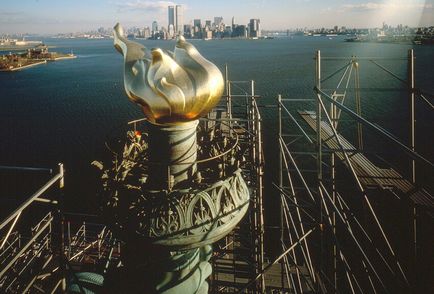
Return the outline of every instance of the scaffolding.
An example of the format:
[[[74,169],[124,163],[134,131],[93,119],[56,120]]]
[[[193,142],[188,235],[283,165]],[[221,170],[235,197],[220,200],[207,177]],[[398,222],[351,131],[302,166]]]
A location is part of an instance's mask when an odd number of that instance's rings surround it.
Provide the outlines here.
[[[29,197],[18,207],[3,220],[0,226],[0,262],[1,266],[0,275],[0,289],[2,293],[26,293],[40,280],[45,278],[44,272],[49,269],[53,258],[52,253],[53,247],[54,213],[49,209],[35,211],[34,207],[41,203],[44,205],[51,204],[58,204],[57,200],[50,197],[47,191],[57,184],[58,187],[63,186],[63,165],[60,164],[58,173],[51,177],[45,184]],[[32,169],[26,168],[22,169],[15,167],[1,167],[2,170],[22,170],[27,171],[31,170],[48,171],[48,169]],[[42,215],[42,217],[35,223],[28,218],[33,215]],[[21,229],[24,223],[25,229]]]
[[[316,81],[313,98],[279,96],[273,110],[277,112],[278,167],[275,171],[277,180],[273,183],[264,183],[264,156],[260,96],[256,94],[255,81],[231,81],[226,67],[226,92],[220,104],[200,123],[203,128],[220,132],[230,138],[236,137],[239,150],[244,155],[240,165],[250,193],[249,212],[231,233],[213,246],[214,253],[211,260],[213,271],[210,280],[210,293],[367,293],[428,292],[429,274],[423,272],[432,256],[431,239],[423,240],[421,232],[433,227],[434,200],[426,183],[418,174],[425,173],[432,176],[433,165],[429,158],[416,151],[416,107],[424,105],[432,113],[432,95],[414,87],[414,55],[411,49],[407,58],[399,59],[408,64],[407,78],[402,78],[383,65],[383,59],[350,57],[346,58],[327,58],[315,53]],[[67,214],[62,207],[64,180],[63,165],[59,165],[59,171],[2,222],[0,229],[0,291],[5,293],[64,292],[73,285],[78,292],[83,291],[81,273],[89,271],[103,278],[110,267],[116,267],[120,265],[121,244],[97,216]],[[407,144],[368,117],[362,108],[365,96],[360,69],[367,62],[401,83],[407,92],[408,101],[409,135]],[[279,231],[280,249],[273,261],[264,243],[265,226],[264,213],[264,188],[268,184],[269,201],[279,201]],[[401,153],[397,162],[373,149],[372,138],[387,142]],[[42,204],[46,209],[34,224],[34,219],[25,222],[32,230],[26,231],[17,225],[30,208]],[[137,131],[142,119],[128,122],[128,128]],[[389,219],[397,216],[396,212],[403,213],[402,220]],[[398,243],[407,237],[412,237],[405,245]],[[332,70],[323,66],[324,61],[328,64]]]
[[[262,293],[266,290],[264,277],[256,278],[262,271],[264,264],[264,242],[263,189],[263,176],[264,160],[262,144],[261,115],[256,101],[261,97],[255,94],[255,81],[229,81],[228,69],[226,66],[226,93],[220,105],[209,115],[208,120],[219,122],[224,131],[237,134],[239,147],[242,151],[244,159],[240,167],[243,172],[243,177],[248,184],[250,193],[250,202],[249,212],[231,233],[214,246],[215,253],[212,259],[213,269],[211,286],[213,293],[235,293],[244,288],[249,293]],[[253,280],[255,281],[246,287],[247,283]]]
[[[0,289],[6,293],[16,293],[16,290],[30,293],[42,290],[51,292],[84,291],[85,278],[82,273],[94,273],[91,279],[101,280],[111,267],[117,267],[120,262],[121,242],[113,237],[112,232],[106,227],[98,216],[70,213],[64,212],[62,204],[64,181],[63,165],[59,165],[59,173],[31,197],[3,222],[1,241],[8,251],[2,253]],[[227,81],[227,92],[219,106],[211,112],[207,118],[201,120],[200,127],[213,132],[218,131],[229,138],[237,138],[237,147],[242,153],[243,159],[240,164],[244,178],[249,187],[250,196],[249,213],[233,232],[214,246],[215,253],[212,259],[213,273],[211,284],[212,292],[237,292],[262,272],[264,261],[263,235],[264,231],[263,209],[262,205],[264,160],[262,147],[261,118],[256,100],[254,81]],[[23,210],[37,202],[42,202],[50,212],[36,226],[45,230],[43,235],[35,228],[36,235],[25,245],[22,244],[22,236],[15,226]],[[27,255],[44,256],[43,266],[37,274],[30,267],[29,258],[23,258],[23,252]],[[263,293],[265,288],[265,280],[261,277],[248,286],[248,293]],[[144,119],[130,121],[127,126],[129,130],[138,131],[142,126]],[[15,269],[22,267],[28,270],[17,276]],[[56,193],[50,193],[48,198],[44,194],[51,187]],[[33,277],[29,282],[20,276]],[[34,252],[34,248],[41,248],[38,252]],[[112,146],[106,145],[110,151]]]
[[[85,222],[97,217],[81,214],[67,213],[63,211],[62,203],[64,183],[64,171],[63,164],[59,164],[57,173],[52,176],[52,169],[42,168],[0,167],[3,170],[13,170],[21,172],[50,172],[50,179],[5,218],[0,225],[0,293],[50,293],[67,292],[67,283],[76,282],[81,278],[75,275],[79,272],[88,271],[104,274],[109,266],[114,266],[119,262],[120,242],[113,238],[112,233],[103,225],[95,223]]]
[[[414,87],[414,55],[411,49],[406,60],[408,64],[407,79],[401,78],[380,63],[385,59],[351,57],[347,58],[322,58],[319,50],[315,57],[316,72],[315,99],[278,96],[279,183],[275,185],[280,194],[281,206],[281,235],[282,251],[287,253],[281,262],[282,274],[287,280],[281,285],[281,292],[302,293],[327,293],[332,292],[355,293],[393,293],[426,290],[415,272],[420,272],[418,247],[430,245],[418,243],[417,236],[420,214],[431,215],[434,208],[434,198],[416,177],[417,169],[432,174],[433,164],[425,157],[415,151],[415,99],[419,98],[431,113],[433,107],[428,98],[433,97]],[[363,115],[362,102],[363,90],[360,85],[360,67],[363,62],[371,63],[404,85],[408,92],[409,132],[407,144]],[[378,140],[387,140],[391,147],[401,151],[400,161],[406,155],[410,167],[408,172],[400,171],[398,167],[378,154],[369,144],[373,144],[372,137],[367,137],[370,131]],[[329,66],[335,70],[324,78],[323,62],[344,63],[338,66]],[[408,216],[400,216],[404,220],[390,219],[393,213],[386,210],[405,212]],[[410,236],[414,239],[405,246],[401,242]],[[337,86],[329,86],[332,82]]]

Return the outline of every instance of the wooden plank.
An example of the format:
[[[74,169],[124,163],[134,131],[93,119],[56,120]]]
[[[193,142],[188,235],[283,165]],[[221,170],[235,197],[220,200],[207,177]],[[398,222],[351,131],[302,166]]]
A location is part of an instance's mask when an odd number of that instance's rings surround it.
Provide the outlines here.
[[[434,208],[434,197],[430,195],[427,191],[423,190],[418,190],[410,195],[410,198],[417,204],[428,207],[433,208]]]
[[[416,189],[413,184],[396,171],[393,169],[383,169],[378,167],[373,163],[364,155],[358,152],[350,156],[349,159],[353,167],[356,174],[361,182],[363,186],[376,186],[384,189],[389,187],[397,189],[403,193],[408,194]],[[321,121],[321,136],[328,147],[335,150],[339,150],[340,146],[336,138],[330,125],[326,121]],[[418,190],[409,196],[415,203],[434,208],[434,199],[427,191]],[[299,111],[300,115],[313,130],[316,131],[316,116],[315,112],[309,111]],[[342,136],[338,134],[343,149],[356,151],[357,149],[347,140]],[[339,151],[334,152],[340,160],[346,164],[344,154]]]

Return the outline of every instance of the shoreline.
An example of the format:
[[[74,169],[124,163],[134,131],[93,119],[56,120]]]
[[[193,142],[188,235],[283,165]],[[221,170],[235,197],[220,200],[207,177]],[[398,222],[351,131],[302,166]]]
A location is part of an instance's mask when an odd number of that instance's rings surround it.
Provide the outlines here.
[[[48,62],[45,60],[43,61],[41,61],[29,64],[23,66],[10,68],[4,69],[0,69],[0,72],[12,72],[17,71],[28,68],[42,64],[46,64]]]
[[[66,56],[62,56],[56,57],[52,59],[47,60],[49,61],[54,61],[68,59],[73,59],[77,58],[77,55],[68,55]]]
[[[26,45],[14,46],[4,45],[0,45],[0,52],[15,51],[21,51],[30,49],[36,47],[33,45]],[[48,46],[47,47],[51,49],[56,48],[57,48],[57,46],[52,45]]]
[[[32,62],[32,63],[17,67],[7,68],[0,69],[0,72],[12,72],[17,71],[31,67],[42,64],[45,64],[49,62],[53,62],[61,60],[73,59],[77,58],[77,55],[71,55],[67,54],[69,55],[54,57],[55,58],[36,59],[32,59],[37,62]]]

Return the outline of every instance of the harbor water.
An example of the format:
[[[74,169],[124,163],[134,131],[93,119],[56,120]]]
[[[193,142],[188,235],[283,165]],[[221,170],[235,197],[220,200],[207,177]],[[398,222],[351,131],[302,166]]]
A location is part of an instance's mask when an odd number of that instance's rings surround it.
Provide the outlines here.
[[[43,167],[56,167],[58,162],[63,162],[66,169],[66,204],[69,209],[95,213],[98,206],[98,191],[97,172],[91,165],[92,160],[101,160],[107,152],[104,143],[113,132],[128,121],[143,117],[139,108],[128,101],[123,89],[123,60],[113,47],[112,40],[47,39],[43,42],[54,47],[54,51],[68,53],[72,50],[79,58],[41,65],[21,71],[0,74],[0,165]],[[261,96],[259,105],[275,105],[278,93],[288,98],[314,98],[314,53],[320,49],[323,56],[348,57],[352,56],[367,57],[402,58],[402,60],[385,60],[381,63],[405,80],[407,65],[407,50],[414,47],[416,59],[415,68],[416,86],[430,93],[434,93],[434,47],[400,44],[354,43],[345,42],[343,37],[328,38],[324,37],[295,37],[266,40],[193,40],[192,42],[204,56],[213,62],[223,71],[225,64],[229,65],[229,80],[255,80],[256,93]],[[374,70],[382,72],[372,64],[360,67],[361,88],[398,88],[402,91],[369,91],[362,96],[363,114],[392,132],[395,136],[405,141],[407,137],[407,96],[404,85],[386,73],[372,74]],[[417,125],[416,146],[421,153],[433,160],[432,143],[433,118],[431,113],[422,110]],[[276,142],[276,111],[272,108],[267,108],[263,111],[267,168],[273,168]],[[11,180],[2,175],[0,185],[13,199],[13,191],[29,185],[23,180]],[[140,40],[149,48],[157,47],[173,50],[175,41]],[[323,62],[329,73],[345,64],[345,60],[332,63]],[[267,177],[272,180],[272,174]]]

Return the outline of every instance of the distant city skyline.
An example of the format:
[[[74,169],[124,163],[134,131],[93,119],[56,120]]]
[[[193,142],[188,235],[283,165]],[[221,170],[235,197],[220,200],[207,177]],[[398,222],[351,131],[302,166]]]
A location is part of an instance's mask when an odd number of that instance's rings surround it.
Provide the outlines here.
[[[230,25],[234,16],[237,24],[249,25],[250,19],[261,19],[261,28],[265,30],[281,30],[295,28],[311,28],[341,26],[361,28],[380,27],[384,21],[393,26],[400,24],[408,25],[413,27],[434,25],[434,0],[351,0],[347,1],[337,0],[324,1],[318,0],[247,0],[240,2],[224,0],[216,1],[194,0],[176,1],[130,0],[126,1],[108,0],[94,0],[90,1],[78,0],[73,1],[59,0],[55,1],[41,0],[23,0],[19,1],[8,1],[0,6],[0,34],[15,33],[25,33],[50,34],[86,31],[100,27],[111,27],[117,22],[121,22],[123,26],[151,27],[153,21],[157,21],[160,26],[168,27],[168,5],[182,5],[184,24],[192,23],[194,19],[209,20],[214,21],[214,17],[223,17],[223,23]]]

